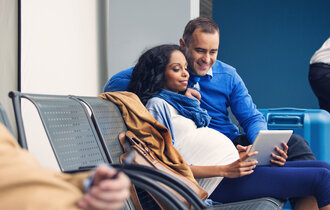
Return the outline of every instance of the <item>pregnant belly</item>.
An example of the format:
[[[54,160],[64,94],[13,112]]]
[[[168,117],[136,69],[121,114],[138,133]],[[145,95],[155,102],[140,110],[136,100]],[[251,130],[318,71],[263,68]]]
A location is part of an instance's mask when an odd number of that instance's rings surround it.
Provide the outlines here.
[[[175,139],[175,146],[176,148],[187,162],[188,164],[197,165],[225,165],[233,162],[239,158],[237,150],[231,140],[224,135],[217,131],[210,128],[204,127],[202,128],[197,128],[193,131],[186,134],[183,138]]]

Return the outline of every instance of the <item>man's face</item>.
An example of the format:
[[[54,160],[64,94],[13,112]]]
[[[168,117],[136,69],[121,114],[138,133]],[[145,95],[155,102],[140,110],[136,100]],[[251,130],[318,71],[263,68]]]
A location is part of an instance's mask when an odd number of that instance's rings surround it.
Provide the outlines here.
[[[197,75],[202,76],[206,75],[208,71],[214,64],[217,58],[218,49],[219,43],[219,32],[211,33],[206,33],[202,32],[200,28],[197,28],[193,33],[191,42],[188,47],[185,43],[183,46],[181,42],[181,48],[185,51],[188,63],[188,69]]]

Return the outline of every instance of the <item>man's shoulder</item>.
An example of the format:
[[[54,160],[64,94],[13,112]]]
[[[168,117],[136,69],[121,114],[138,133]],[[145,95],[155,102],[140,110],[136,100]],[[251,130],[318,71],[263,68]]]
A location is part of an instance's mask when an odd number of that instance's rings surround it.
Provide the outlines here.
[[[125,70],[123,70],[117,73],[110,78],[107,82],[104,87],[104,92],[124,91],[128,89],[127,88],[129,84],[132,72],[134,67],[132,67]]]
[[[215,64],[212,67],[212,72],[215,73],[226,73],[231,74],[236,73],[236,69],[230,65],[223,62],[219,60],[216,60]]]

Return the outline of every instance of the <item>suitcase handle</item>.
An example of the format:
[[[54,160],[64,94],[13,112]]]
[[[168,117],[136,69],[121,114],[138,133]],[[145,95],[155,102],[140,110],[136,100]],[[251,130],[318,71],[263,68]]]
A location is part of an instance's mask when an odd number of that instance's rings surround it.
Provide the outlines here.
[[[273,126],[273,125],[286,127],[291,126],[299,127],[303,127],[303,119],[301,116],[291,115],[269,115],[268,122],[268,126]]]
[[[288,107],[285,107],[281,108],[270,108],[267,110],[272,111],[297,111],[304,112],[307,110],[305,109],[298,108]]]

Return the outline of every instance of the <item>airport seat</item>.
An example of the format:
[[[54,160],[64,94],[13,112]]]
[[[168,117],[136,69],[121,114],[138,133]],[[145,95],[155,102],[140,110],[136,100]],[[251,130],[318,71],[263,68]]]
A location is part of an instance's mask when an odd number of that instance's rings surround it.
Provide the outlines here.
[[[8,95],[13,99],[13,103],[19,134],[19,140],[20,144],[30,151],[32,143],[26,134],[26,125],[33,123],[25,118],[23,113],[22,100],[28,100],[36,109],[48,139],[40,139],[38,144],[42,144],[42,141],[49,141],[53,154],[57,162],[60,171],[68,173],[72,173],[89,170],[103,163],[107,164],[112,162],[107,157],[103,149],[102,143],[99,138],[89,114],[85,106],[72,96],[49,95],[33,94],[26,94],[18,92],[12,92]],[[155,196],[167,204],[170,209],[185,209],[186,207],[181,201],[164,187],[155,183],[155,181],[134,171],[124,171],[130,178],[133,184],[142,189],[147,190]],[[135,209],[131,200],[128,200],[124,209]],[[159,177],[158,181],[167,183],[170,178],[168,177],[165,179]],[[44,157],[39,156],[39,161],[43,161]],[[115,130],[118,128],[111,128]]]
[[[161,185],[154,186],[148,182],[155,182],[155,181],[164,183],[169,186],[176,183],[176,180],[165,174],[163,179],[159,171],[151,172],[147,170],[132,168],[134,166],[128,166],[119,164],[119,156],[124,153],[118,140],[118,134],[123,131],[127,130],[119,109],[112,102],[96,97],[85,97],[33,94],[26,94],[15,91],[9,94],[13,101],[13,105],[19,134],[19,143],[30,151],[31,145],[25,126],[31,124],[35,127],[36,121],[29,121],[28,114],[32,114],[29,109],[26,114],[22,109],[22,100],[26,100],[34,106],[42,126],[37,129],[43,129],[47,137],[48,142],[59,170],[66,172],[73,172],[86,170],[90,169],[100,163],[110,163],[124,171],[132,180],[132,182],[143,192],[139,196],[140,201],[144,209],[155,209],[154,202],[148,203],[151,199],[148,196],[146,200],[142,199],[141,195],[149,195],[144,191],[148,191],[155,196],[160,196],[160,199],[167,203],[170,209],[185,209],[186,207],[171,193],[166,191]],[[280,209],[284,206],[282,201],[274,198],[263,198],[246,201],[217,205],[208,208],[199,197],[195,195],[192,196],[188,193],[193,193],[185,185],[175,184],[182,189],[178,189],[179,193],[191,203],[192,203],[195,209],[221,209],[226,210],[243,209],[247,210],[258,209]],[[125,209],[135,209],[131,199],[126,202]],[[147,183],[148,186],[142,185]]]

